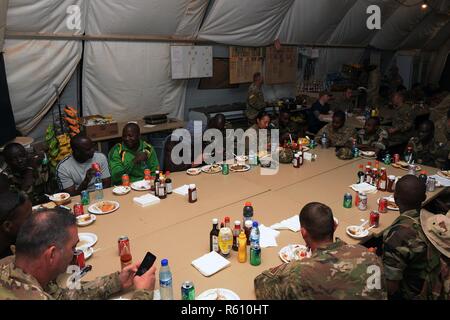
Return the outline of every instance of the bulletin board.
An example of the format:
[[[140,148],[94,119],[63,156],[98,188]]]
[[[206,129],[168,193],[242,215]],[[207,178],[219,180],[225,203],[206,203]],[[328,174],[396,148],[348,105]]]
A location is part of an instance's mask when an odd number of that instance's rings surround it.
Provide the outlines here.
[[[229,52],[230,76],[230,84],[249,83],[253,82],[253,75],[258,72],[262,72],[263,68],[263,48],[230,47]]]
[[[265,66],[265,82],[268,84],[276,84],[295,83],[296,79],[298,64],[298,53],[296,47],[283,47],[278,50],[274,47],[266,47]]]
[[[213,53],[212,46],[171,46],[171,67],[172,79],[186,79],[197,78],[212,77],[213,73]]]

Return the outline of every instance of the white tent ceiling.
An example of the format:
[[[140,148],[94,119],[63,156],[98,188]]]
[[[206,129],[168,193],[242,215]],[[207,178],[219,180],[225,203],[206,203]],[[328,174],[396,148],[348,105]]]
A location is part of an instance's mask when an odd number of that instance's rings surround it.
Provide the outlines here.
[[[446,53],[442,49],[449,39],[450,31],[450,0],[429,0],[430,9],[422,12],[418,6],[409,7],[400,5],[399,1],[408,5],[417,4],[419,0],[198,0],[94,0],[8,0],[0,0],[0,49],[2,44],[5,10],[7,6],[7,31],[99,35],[126,35],[130,37],[142,35],[173,35],[231,45],[256,46],[270,45],[278,38],[282,43],[297,45],[311,44],[357,46],[370,46],[385,50],[421,49],[440,50],[437,56],[444,57]],[[88,113],[98,113],[112,114],[118,119],[164,111],[174,116],[182,116],[186,82],[170,80],[169,44],[162,43],[86,41],[84,53],[83,102]],[[15,116],[20,129],[27,133],[36,125],[54,101],[53,82],[62,89],[83,54],[81,42],[66,40],[6,40],[4,48],[7,74]],[[321,49],[319,69],[322,74],[345,62],[358,62],[364,50],[360,48],[348,49],[330,49]],[[366,29],[367,7],[373,4],[379,5],[382,11],[382,29],[378,31]],[[82,9],[81,30],[68,30],[66,23],[67,16],[66,11],[69,5],[78,5]]]

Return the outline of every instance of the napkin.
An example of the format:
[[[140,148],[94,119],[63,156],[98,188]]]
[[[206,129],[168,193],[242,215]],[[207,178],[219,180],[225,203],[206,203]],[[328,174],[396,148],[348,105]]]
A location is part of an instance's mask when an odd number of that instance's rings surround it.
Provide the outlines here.
[[[272,229],[281,230],[290,230],[294,232],[298,232],[300,229],[300,223],[298,215],[296,215],[288,219],[282,221],[271,226]]]
[[[187,196],[189,192],[189,185],[184,185],[178,188],[173,190],[173,194],[174,193],[184,196]]]
[[[438,175],[432,175],[434,176],[430,176],[433,178],[443,186],[445,187],[449,187],[450,185],[450,179],[445,178]]]
[[[377,192],[377,188],[365,182],[364,183],[356,184],[354,184],[350,186],[354,191],[358,192],[371,193],[375,193]]]
[[[204,276],[208,277],[216,273],[230,265],[232,263],[226,259],[216,252],[213,251],[193,261],[192,260],[192,265]]]
[[[280,232],[268,227],[264,226],[265,225],[261,225],[259,226],[260,234],[260,244],[261,248],[274,247],[278,246],[277,242],[276,241],[276,237],[278,237],[280,233]]]
[[[155,195],[147,194],[146,195],[139,197],[137,197],[133,198],[134,203],[135,203],[141,206],[142,207],[146,207],[151,205],[156,204],[160,202],[160,200],[159,198],[154,196]]]

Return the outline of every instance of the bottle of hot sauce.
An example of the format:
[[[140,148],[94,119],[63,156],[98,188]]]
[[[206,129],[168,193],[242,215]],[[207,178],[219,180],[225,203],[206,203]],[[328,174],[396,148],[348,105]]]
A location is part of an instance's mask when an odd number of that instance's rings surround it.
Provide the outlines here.
[[[130,249],[128,245],[129,244],[124,244],[122,248],[120,253],[121,269],[125,269],[124,268],[132,263],[132,257]]]
[[[365,174],[363,170],[364,170],[364,168],[362,164],[360,165],[359,166],[359,170],[357,174],[358,178],[358,179],[357,183],[360,184],[358,183],[363,183],[365,179]]]
[[[378,170],[377,168],[373,168],[372,173],[372,185],[377,186],[378,184],[379,177]]]
[[[372,170],[370,165],[367,165],[365,171],[365,182],[369,184],[372,184]]]
[[[387,189],[387,175],[386,168],[381,168],[381,172],[379,181],[377,186],[378,190],[385,192]]]

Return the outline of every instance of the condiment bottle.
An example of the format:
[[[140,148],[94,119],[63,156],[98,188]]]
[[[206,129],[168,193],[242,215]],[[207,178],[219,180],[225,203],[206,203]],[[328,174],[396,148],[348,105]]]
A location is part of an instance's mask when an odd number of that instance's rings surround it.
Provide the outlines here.
[[[173,189],[172,182],[171,178],[169,177],[170,173],[170,171],[166,171],[166,180],[165,178],[166,190],[167,194],[172,194]]]
[[[217,220],[216,218],[212,220],[213,225],[212,229],[210,233],[210,251],[214,251],[218,253],[220,252],[219,245],[219,239],[218,218]]]
[[[246,220],[245,222],[244,229],[247,240],[247,245],[250,245],[250,236],[251,230],[253,226],[253,221],[251,220]]]
[[[190,186],[189,184],[189,193],[188,191],[189,199],[189,203],[193,203],[197,202],[197,189],[195,184],[191,184]]]
[[[247,259],[247,238],[243,229],[241,231],[238,238],[238,262],[243,263],[245,263]]]
[[[238,238],[241,230],[241,222],[238,220],[237,219],[234,223],[233,236],[233,244],[232,248],[234,251],[238,251],[239,246],[238,242]]]

